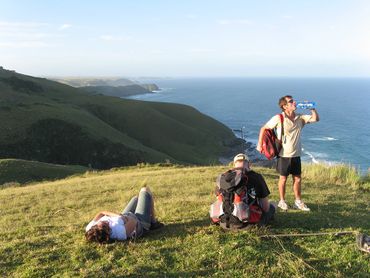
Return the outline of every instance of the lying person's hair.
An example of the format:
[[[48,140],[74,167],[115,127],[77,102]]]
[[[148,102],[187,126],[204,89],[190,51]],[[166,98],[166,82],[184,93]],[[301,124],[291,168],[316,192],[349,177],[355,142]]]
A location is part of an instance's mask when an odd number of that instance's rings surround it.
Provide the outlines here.
[[[110,229],[109,225],[104,225],[99,227],[98,225],[94,225],[85,233],[85,237],[87,241],[93,242],[104,243],[108,243],[110,240]]]

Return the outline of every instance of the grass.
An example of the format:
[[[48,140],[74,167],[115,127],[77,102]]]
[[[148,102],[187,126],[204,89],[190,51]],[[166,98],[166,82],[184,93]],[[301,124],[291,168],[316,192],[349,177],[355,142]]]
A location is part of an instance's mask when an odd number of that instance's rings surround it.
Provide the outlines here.
[[[140,165],[136,167],[123,168],[100,172],[90,172],[62,180],[41,183],[26,187],[6,188],[0,190],[1,205],[0,210],[0,275],[11,277],[69,277],[73,276],[92,277],[114,277],[118,276],[137,277],[195,277],[199,276],[226,277],[367,277],[370,271],[369,256],[355,248],[355,235],[299,237],[280,239],[261,239],[259,235],[282,233],[333,232],[346,230],[370,233],[369,208],[369,191],[363,185],[351,186],[341,182],[335,184],[325,176],[309,177],[312,166],[304,165],[303,190],[304,201],[313,209],[310,213],[291,210],[285,213],[279,211],[272,226],[268,229],[256,229],[234,233],[226,233],[208,223],[209,204],[215,199],[212,195],[217,174],[227,169],[220,166],[201,167],[161,166]],[[149,185],[154,193],[158,218],[165,223],[165,227],[133,242],[119,242],[107,245],[89,244],[84,239],[84,227],[99,210],[109,210],[119,212],[129,200],[145,184]],[[278,176],[272,169],[256,168],[265,178],[270,188],[272,201],[278,199],[277,183]],[[287,187],[288,203],[293,201],[292,189]]]
[[[74,165],[59,165],[40,162],[34,161],[29,161],[17,159],[0,159],[0,188],[10,186],[17,186],[24,185],[28,183],[46,180],[53,180],[60,179],[77,174],[83,173],[89,170],[88,168],[80,166]]]

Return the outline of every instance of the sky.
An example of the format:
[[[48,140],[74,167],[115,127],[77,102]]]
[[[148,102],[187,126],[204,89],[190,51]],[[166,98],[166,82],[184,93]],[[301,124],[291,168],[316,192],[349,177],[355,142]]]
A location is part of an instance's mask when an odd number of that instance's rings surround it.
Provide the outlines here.
[[[370,77],[370,1],[366,0],[243,0],[188,0],[184,1],[156,0],[117,1],[109,0],[62,0],[0,0],[0,66],[22,73],[37,76],[90,76],[153,77]]]

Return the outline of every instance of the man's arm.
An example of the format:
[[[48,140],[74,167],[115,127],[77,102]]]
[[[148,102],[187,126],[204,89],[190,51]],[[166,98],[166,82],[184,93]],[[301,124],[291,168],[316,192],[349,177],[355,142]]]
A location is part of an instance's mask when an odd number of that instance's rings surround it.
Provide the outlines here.
[[[258,142],[256,149],[260,152],[262,151],[262,140],[264,131],[269,127],[267,127],[265,126],[267,125],[263,126],[260,130]]]
[[[257,173],[256,176],[256,178],[254,180],[255,184],[256,196],[260,201],[260,203],[264,212],[268,212],[270,208],[270,203],[268,197],[270,193],[266,182],[262,175]]]

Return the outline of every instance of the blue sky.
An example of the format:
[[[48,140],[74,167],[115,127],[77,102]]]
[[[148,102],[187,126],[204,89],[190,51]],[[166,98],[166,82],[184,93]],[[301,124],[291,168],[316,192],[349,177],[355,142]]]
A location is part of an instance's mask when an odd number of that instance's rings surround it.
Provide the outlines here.
[[[243,76],[326,77],[368,77],[370,72],[370,1],[364,0],[281,1],[277,0],[263,1],[223,1],[219,0],[207,1],[198,0],[174,1],[113,1],[27,0],[0,0],[0,66],[28,74],[40,76],[98,76],[219,77]]]

